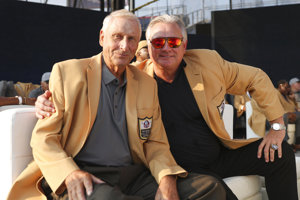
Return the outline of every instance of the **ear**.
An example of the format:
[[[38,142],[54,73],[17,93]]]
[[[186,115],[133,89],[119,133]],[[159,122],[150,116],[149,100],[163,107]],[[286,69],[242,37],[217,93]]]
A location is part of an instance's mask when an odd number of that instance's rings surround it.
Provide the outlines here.
[[[187,39],[184,43],[184,48],[186,51],[188,41]]]
[[[99,39],[99,43],[101,47],[103,47],[104,33],[102,29],[100,30]]]
[[[184,53],[186,51],[187,47],[188,40],[185,40],[182,45],[183,45],[184,49]]]

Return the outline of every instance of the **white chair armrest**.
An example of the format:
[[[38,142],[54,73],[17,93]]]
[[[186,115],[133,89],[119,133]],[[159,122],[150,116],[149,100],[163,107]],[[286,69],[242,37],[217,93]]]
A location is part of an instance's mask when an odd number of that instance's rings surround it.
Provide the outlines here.
[[[32,108],[35,106],[29,105],[8,105],[4,106],[0,106],[0,111],[2,111],[14,108]]]
[[[5,199],[8,192],[13,182],[17,177],[24,169],[27,165],[32,159],[32,151],[30,146],[30,142],[32,131],[36,123],[37,119],[35,116],[35,108],[32,106],[18,106],[13,108],[3,109],[0,113],[1,141],[0,139],[0,156],[4,164],[2,166],[0,172],[0,186],[1,184],[0,193],[0,199]]]

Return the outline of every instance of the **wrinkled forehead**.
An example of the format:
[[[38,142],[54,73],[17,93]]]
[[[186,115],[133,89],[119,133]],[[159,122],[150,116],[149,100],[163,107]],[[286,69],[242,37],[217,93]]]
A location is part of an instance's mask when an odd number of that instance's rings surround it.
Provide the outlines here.
[[[166,23],[160,22],[153,25],[150,30],[150,39],[152,39],[162,37],[183,37],[182,34],[180,27],[175,23]]]
[[[111,32],[121,32],[135,34],[139,34],[139,25],[137,21],[131,18],[127,17],[113,17],[109,22],[109,24],[107,29]]]

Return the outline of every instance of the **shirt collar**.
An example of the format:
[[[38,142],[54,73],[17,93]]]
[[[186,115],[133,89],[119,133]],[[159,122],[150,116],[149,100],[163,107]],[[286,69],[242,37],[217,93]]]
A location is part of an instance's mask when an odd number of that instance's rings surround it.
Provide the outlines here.
[[[113,82],[114,84],[119,85],[119,80],[111,73],[106,64],[103,58],[102,63],[102,80],[104,81],[105,85],[107,85]],[[127,83],[126,70],[125,70],[123,74],[123,80],[124,80],[122,85],[120,86],[122,87]]]

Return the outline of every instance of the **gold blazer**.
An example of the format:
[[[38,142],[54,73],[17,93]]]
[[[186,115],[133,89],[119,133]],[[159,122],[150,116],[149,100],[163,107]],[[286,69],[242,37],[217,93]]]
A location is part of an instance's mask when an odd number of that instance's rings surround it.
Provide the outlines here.
[[[33,131],[31,142],[31,146],[33,151],[34,160],[21,174],[14,183],[8,197],[9,200],[26,199],[46,199],[40,187],[40,181],[44,176],[52,190],[59,194],[65,190],[64,180],[72,171],[79,169],[73,159],[83,146],[90,132],[96,116],[101,86],[101,62],[102,53],[93,57],[85,59],[65,61],[54,65],[51,75],[50,82],[50,89],[55,107],[57,111],[51,117],[38,121]],[[161,119],[160,107],[157,95],[157,86],[155,81],[150,77],[135,67],[130,65],[126,69],[127,82],[126,91],[126,116],[127,122],[129,143],[132,157],[135,163],[141,163],[148,167],[158,183],[165,175],[177,174],[182,176],[186,176],[186,171],[177,165],[169,149],[169,145]],[[151,125],[150,134],[145,134],[142,123],[148,118]]]

